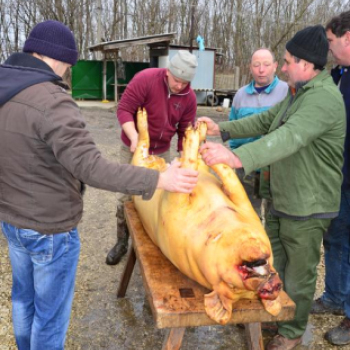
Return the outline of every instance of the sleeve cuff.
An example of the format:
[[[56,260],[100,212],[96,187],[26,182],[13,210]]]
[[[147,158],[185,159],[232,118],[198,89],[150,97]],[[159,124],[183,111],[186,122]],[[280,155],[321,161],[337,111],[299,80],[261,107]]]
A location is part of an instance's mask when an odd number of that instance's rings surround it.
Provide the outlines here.
[[[225,131],[222,131],[220,130],[221,137],[223,142],[225,142],[231,139],[229,132]]]
[[[156,191],[159,178],[159,172],[151,169],[147,169],[154,173],[149,176],[146,175],[146,188],[143,192],[142,195],[142,199],[145,200],[150,200],[153,196],[155,191]]]
[[[245,172],[245,174],[249,174],[257,168],[254,164],[253,158],[248,150],[243,146],[240,147],[236,149],[235,149],[233,153],[239,158],[242,164],[242,166]]]

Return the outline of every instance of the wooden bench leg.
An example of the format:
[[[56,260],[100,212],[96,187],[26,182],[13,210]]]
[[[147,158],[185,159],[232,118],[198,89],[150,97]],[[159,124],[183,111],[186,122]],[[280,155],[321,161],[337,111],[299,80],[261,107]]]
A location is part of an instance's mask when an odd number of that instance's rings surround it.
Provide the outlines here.
[[[255,323],[246,323],[245,325],[245,329],[246,337],[248,344],[248,349],[251,350],[264,350],[264,346],[263,341],[261,330],[261,323],[257,322]]]
[[[167,330],[167,333],[164,339],[163,343],[162,350],[179,350],[181,346],[183,337],[185,332],[185,327],[180,327],[182,328],[172,328]]]
[[[117,298],[122,298],[125,296],[128,285],[136,262],[136,255],[133,247],[132,247],[129,252],[126,265],[123,272],[122,278],[120,282],[117,294]]]

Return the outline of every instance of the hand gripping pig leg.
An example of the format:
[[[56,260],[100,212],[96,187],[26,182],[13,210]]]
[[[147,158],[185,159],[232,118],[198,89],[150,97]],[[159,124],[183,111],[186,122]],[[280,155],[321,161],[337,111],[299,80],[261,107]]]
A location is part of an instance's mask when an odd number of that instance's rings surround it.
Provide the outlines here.
[[[145,167],[162,171],[166,170],[166,164],[164,159],[153,155],[149,155],[149,149],[150,145],[148,129],[147,114],[145,109],[138,108],[137,117],[138,141],[138,143],[135,151],[133,157],[131,164]]]
[[[182,156],[180,160],[181,164],[181,168],[191,169],[196,170],[198,169],[198,155],[200,140],[200,132],[197,127],[195,130],[191,125],[185,130],[185,134],[183,140],[183,147]],[[165,194],[172,203],[185,210],[191,203],[191,196],[195,194],[195,189],[191,194],[172,193],[168,192]]]

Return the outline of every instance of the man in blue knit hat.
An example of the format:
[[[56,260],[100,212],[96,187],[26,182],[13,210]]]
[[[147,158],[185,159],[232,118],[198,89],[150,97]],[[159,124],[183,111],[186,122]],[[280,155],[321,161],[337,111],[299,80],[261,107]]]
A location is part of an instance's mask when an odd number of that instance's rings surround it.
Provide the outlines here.
[[[103,158],[85,127],[85,123],[78,107],[64,88],[61,77],[77,61],[78,53],[72,32],[62,23],[55,21],[44,21],[34,27],[24,45],[23,52],[12,54],[0,68],[0,218],[3,232],[8,242],[13,277],[12,302],[14,333],[19,350],[60,350],[64,348],[65,337],[68,327],[74,291],[75,278],[80,248],[77,226],[82,216],[83,208],[82,196],[84,184],[111,191],[141,196],[145,199],[150,199],[157,187],[168,191],[190,193],[197,182],[197,172],[179,168],[180,162],[174,163],[163,173],[148,169],[110,162]]]

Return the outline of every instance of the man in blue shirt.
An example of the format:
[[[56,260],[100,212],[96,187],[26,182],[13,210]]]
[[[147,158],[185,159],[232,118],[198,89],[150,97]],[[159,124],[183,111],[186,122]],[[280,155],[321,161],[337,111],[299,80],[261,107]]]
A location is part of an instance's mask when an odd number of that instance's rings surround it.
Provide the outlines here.
[[[229,120],[238,120],[254,114],[262,112],[268,109],[284,99],[288,91],[288,86],[286,82],[282,81],[275,75],[278,64],[272,51],[265,48],[261,48],[254,51],[251,58],[250,67],[250,71],[253,79],[248,85],[244,86],[238,90],[233,100],[231,111],[229,116]],[[261,177],[260,170],[254,173],[253,178],[253,189],[248,188],[247,184],[249,181],[245,178],[241,169],[237,169],[237,173],[241,180],[245,183],[245,187],[248,193],[253,191],[254,197],[262,197],[261,209],[260,216],[265,224],[265,215],[268,211],[270,194],[269,193],[269,166],[261,170]],[[228,144],[233,151],[240,146],[255,140],[260,137],[252,137],[241,139],[231,139]]]
[[[273,53],[269,49],[261,48],[253,53],[251,58],[250,69],[253,79],[248,85],[244,86],[238,90],[233,100],[231,111],[229,116],[229,120],[237,120],[266,110],[283,100],[287,94],[288,90],[288,84],[282,81],[275,75],[278,64]],[[242,145],[255,140],[257,138],[247,138],[243,139],[233,139],[228,142],[232,150]]]

